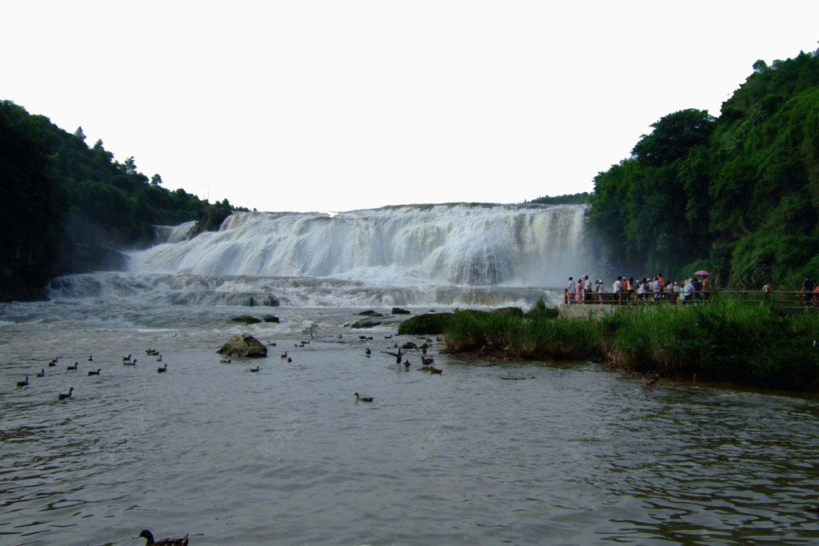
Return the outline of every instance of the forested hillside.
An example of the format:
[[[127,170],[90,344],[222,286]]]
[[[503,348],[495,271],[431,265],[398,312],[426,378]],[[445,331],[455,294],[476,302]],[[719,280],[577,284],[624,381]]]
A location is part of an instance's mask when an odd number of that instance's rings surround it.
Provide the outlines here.
[[[0,301],[37,298],[48,279],[54,275],[122,266],[120,250],[153,243],[154,224],[176,224],[191,220],[200,220],[200,229],[214,229],[233,209],[228,200],[212,205],[181,189],[170,191],[161,186],[161,177],[155,174],[150,180],[137,170],[133,157],[119,164],[99,141],[89,148],[80,127],[74,134],[63,131],[43,116],[30,114],[23,108],[9,101],[0,101],[0,208]]]
[[[746,81],[722,107],[719,119],[698,110],[685,110],[669,114],[655,123],[651,134],[643,136],[633,148],[631,156],[596,177],[589,222],[592,233],[599,238],[602,258],[620,270],[681,276],[703,267],[714,272],[717,284],[739,288],[758,288],[770,280],[783,289],[798,289],[803,276],[819,277],[819,59],[818,55],[801,53],[798,57],[768,65],[759,60]]]

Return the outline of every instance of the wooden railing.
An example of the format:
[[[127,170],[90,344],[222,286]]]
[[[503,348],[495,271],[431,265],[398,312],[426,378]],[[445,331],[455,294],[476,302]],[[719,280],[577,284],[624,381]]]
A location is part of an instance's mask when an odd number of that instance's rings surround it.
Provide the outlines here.
[[[806,302],[805,295],[800,291],[772,291],[767,294],[760,290],[747,291],[731,290],[712,291],[708,296],[696,294],[691,298],[683,298],[684,294],[648,293],[642,296],[635,293],[630,294],[624,293],[620,294],[609,292],[590,292],[583,301],[573,300],[569,303],[564,292],[564,304],[579,305],[661,305],[674,304],[678,305],[704,303],[717,294],[723,298],[758,304],[768,303],[787,308],[807,307],[813,309],[819,309],[819,295],[814,295]]]

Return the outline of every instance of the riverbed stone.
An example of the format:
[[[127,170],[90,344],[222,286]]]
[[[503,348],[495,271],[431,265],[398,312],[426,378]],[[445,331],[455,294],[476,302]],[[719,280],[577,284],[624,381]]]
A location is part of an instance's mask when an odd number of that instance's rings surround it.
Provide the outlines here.
[[[383,323],[380,321],[369,319],[364,319],[356,322],[350,328],[370,328],[381,325]]]
[[[217,352],[224,355],[248,357],[267,357],[267,349],[262,343],[252,336],[247,334],[238,334],[229,339]]]
[[[238,315],[240,316],[235,316],[230,319],[234,321],[246,324],[252,324],[262,322],[258,318],[248,315]]]

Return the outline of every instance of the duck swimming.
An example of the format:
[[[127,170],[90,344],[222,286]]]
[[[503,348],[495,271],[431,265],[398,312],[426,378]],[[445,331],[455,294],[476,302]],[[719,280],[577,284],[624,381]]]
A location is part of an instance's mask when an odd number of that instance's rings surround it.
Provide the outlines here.
[[[75,361],[74,365],[69,365],[67,368],[67,370],[71,370],[76,371],[78,368],[78,362]]]
[[[101,369],[97,369],[96,371],[92,370],[88,372],[88,376],[99,376],[101,371]]]
[[[187,534],[183,537],[164,538],[159,540],[155,540],[153,534],[147,529],[142,531],[137,538],[146,538],[146,546],[188,546],[188,536]]]
[[[163,373],[167,372],[167,363],[165,363],[163,367],[158,367],[157,369],[157,373]]]
[[[258,365],[254,368],[252,368],[247,371],[251,372],[259,372],[260,368]]]
[[[360,396],[359,393],[355,392],[354,394],[357,402],[373,402],[375,398],[371,397],[365,396]]]
[[[37,372],[36,377],[44,377],[45,375],[45,373],[44,368],[40,370],[42,371],[38,373]]]
[[[654,373],[652,374],[644,374],[641,376],[641,380],[645,388],[646,387],[650,387],[654,385],[658,382],[659,378],[659,374]]]
[[[25,387],[29,385],[28,375],[27,375],[24,381],[18,381],[17,383],[17,387]]]
[[[71,387],[68,393],[59,393],[58,396],[58,400],[63,400],[70,399],[72,396],[73,391],[73,387]]]

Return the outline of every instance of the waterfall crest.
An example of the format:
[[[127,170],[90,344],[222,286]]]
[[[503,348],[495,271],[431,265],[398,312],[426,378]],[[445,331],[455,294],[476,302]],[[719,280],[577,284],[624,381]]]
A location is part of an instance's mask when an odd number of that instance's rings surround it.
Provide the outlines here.
[[[331,278],[360,281],[373,286],[418,286],[428,284],[470,286],[500,285],[519,286],[559,286],[567,273],[578,273],[585,268],[584,229],[586,205],[480,205],[453,204],[401,206],[333,214],[239,212],[226,219],[219,231],[202,233],[190,239],[168,238],[166,242],[130,255],[130,271],[134,273],[230,276],[297,277]]]

